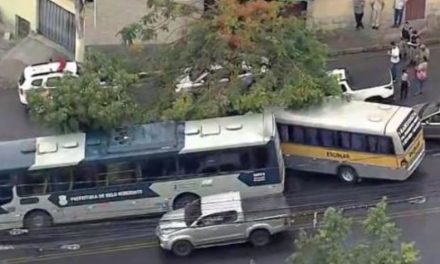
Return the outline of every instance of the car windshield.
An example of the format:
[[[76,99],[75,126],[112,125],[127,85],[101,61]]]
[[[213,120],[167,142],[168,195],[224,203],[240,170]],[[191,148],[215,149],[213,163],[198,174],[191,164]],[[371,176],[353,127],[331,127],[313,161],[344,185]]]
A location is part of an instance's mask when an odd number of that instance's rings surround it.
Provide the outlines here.
[[[186,225],[189,226],[201,216],[201,200],[199,199],[189,204],[185,207],[184,218]]]
[[[422,112],[423,112],[423,116],[428,116],[438,112],[440,109],[440,104],[438,103],[428,103],[424,108]]]

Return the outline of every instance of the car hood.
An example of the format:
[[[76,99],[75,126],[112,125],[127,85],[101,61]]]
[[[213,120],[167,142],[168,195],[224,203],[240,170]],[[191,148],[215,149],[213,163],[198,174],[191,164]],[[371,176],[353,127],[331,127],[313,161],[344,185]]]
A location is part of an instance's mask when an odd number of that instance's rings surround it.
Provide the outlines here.
[[[184,220],[184,208],[176,210],[164,214],[161,218],[159,222],[159,227],[161,231],[162,232],[179,230],[180,229],[186,228],[187,226]]]

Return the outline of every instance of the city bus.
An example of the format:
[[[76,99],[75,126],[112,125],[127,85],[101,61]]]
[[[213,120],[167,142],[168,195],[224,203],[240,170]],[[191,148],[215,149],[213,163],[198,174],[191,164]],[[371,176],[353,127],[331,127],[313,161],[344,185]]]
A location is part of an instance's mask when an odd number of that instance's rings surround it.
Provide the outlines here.
[[[244,197],[259,196],[283,192],[285,171],[275,120],[272,114],[266,113],[181,122],[168,122],[147,124],[120,128],[108,133],[78,133],[4,142],[0,142],[0,229],[20,228],[35,229],[43,228],[56,224],[160,213],[180,208],[202,196],[229,191],[240,191]]]
[[[417,114],[412,109],[407,107],[333,98],[318,105],[299,110],[273,109],[280,135],[282,150],[285,159],[286,167],[298,170],[336,175],[345,182],[353,183],[358,181],[362,178],[372,178],[404,181],[412,174],[421,163],[425,154],[425,143],[421,123]]]

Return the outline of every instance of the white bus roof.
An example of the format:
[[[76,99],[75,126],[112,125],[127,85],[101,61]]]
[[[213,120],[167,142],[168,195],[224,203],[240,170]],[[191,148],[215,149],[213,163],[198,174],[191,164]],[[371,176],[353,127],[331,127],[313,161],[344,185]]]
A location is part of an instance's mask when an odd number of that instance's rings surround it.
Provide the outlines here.
[[[275,123],[273,115],[268,112],[264,114],[251,114],[239,116],[225,117],[185,122],[185,140],[184,147],[179,153],[186,153],[204,151],[252,146],[265,144],[270,141],[271,137],[275,135]]]
[[[368,132],[375,134],[385,134],[387,126],[391,123],[394,127],[401,123],[411,110],[411,108],[392,105],[388,105],[359,101],[348,101],[341,99],[332,99],[319,105],[313,106],[299,110],[286,110],[278,108],[272,110],[278,123],[293,124],[312,127],[316,127],[363,133]]]

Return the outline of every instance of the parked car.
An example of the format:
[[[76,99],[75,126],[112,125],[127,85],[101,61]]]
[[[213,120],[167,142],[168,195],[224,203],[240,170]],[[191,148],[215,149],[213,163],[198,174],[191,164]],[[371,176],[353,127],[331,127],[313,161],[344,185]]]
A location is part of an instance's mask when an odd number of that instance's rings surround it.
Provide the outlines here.
[[[349,75],[348,69],[342,68],[330,70],[327,74],[336,78],[342,90],[342,94],[350,96],[354,100],[367,101],[371,102],[386,103],[391,103],[394,99],[394,95],[395,91],[392,78],[391,73],[388,73],[384,76],[380,76],[378,84],[375,77],[372,82],[361,84],[356,85],[356,81],[353,81],[353,76]]]
[[[207,69],[198,71],[191,67],[185,69],[183,75],[179,76],[176,80],[176,84],[175,88],[176,94],[185,91],[192,91],[193,89],[205,86],[208,80],[211,75],[215,74],[220,77],[218,81],[220,84],[229,82],[230,72],[226,68],[219,64],[214,64]],[[242,80],[244,86],[249,87],[253,82],[254,77],[252,72],[252,68],[243,61],[241,71],[238,75],[238,78]],[[262,65],[260,69],[260,73],[266,72],[268,68],[268,59],[264,58],[262,60]]]
[[[291,223],[289,211],[285,197],[282,194],[278,195],[272,195],[256,198],[241,199],[240,192],[230,192],[228,193],[218,194],[204,197],[195,201],[184,208],[169,212],[162,216],[156,231],[156,234],[160,241],[160,245],[163,249],[172,251],[175,255],[182,256],[188,256],[195,248],[199,248],[248,242],[255,246],[263,246],[269,243],[271,236],[280,232],[287,230]]]
[[[440,139],[440,102],[431,102],[429,103],[424,103],[413,106],[414,109],[418,114],[421,120],[425,138],[432,139]]]
[[[31,90],[45,88],[55,88],[56,83],[60,80],[63,75],[67,72],[74,76],[78,76],[80,68],[77,62],[71,61],[66,61],[64,69],[62,71],[58,71],[59,65],[60,67],[60,62],[47,62],[30,65],[25,68],[19,79],[17,84],[18,88],[18,93],[20,102],[27,107],[27,93]]]

